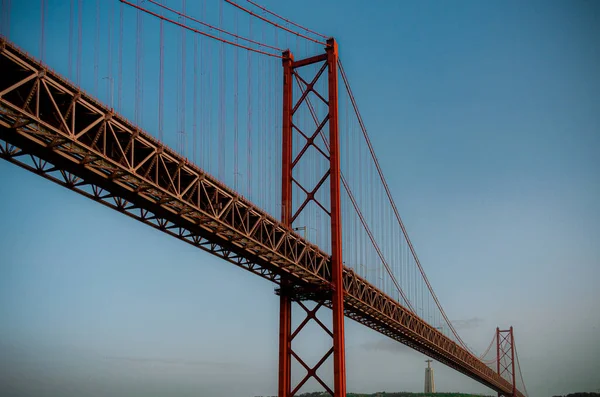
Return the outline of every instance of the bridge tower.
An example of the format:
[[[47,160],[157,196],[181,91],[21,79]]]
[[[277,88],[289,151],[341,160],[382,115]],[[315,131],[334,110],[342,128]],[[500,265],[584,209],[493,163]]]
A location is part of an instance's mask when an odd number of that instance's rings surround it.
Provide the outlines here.
[[[327,212],[331,220],[331,283],[322,290],[292,287],[290,282],[282,275],[280,290],[279,380],[278,397],[293,397],[306,381],[312,377],[324,387],[334,397],[346,397],[344,317],[344,307],[340,191],[341,178],[338,121],[338,48],[334,38],[329,38],[323,54],[296,61],[289,50],[283,52],[283,71],[282,174],[282,223],[291,229],[294,221],[311,200]],[[333,346],[314,367],[309,367],[296,353],[292,347],[292,341],[310,319],[316,322],[333,338]],[[327,124],[329,132],[326,144],[329,153],[323,153],[329,164],[329,168],[314,187],[303,187],[293,176],[293,172],[300,159],[311,145],[317,148],[315,142]],[[311,134],[300,131],[294,123],[294,115],[302,103],[308,106],[316,123],[315,129]],[[318,368],[333,354],[333,389],[326,385],[317,373]],[[316,94],[329,108],[322,120],[318,120],[308,96],[309,92]],[[291,368],[292,358],[298,361],[307,371],[306,376],[296,385],[291,385]],[[325,305],[331,307],[333,316],[333,330],[328,329],[316,316],[316,312]],[[307,315],[296,330],[292,330],[292,302],[295,302],[305,310]],[[312,81],[304,80],[295,70],[314,64],[322,64]],[[315,193],[322,187],[329,178],[329,209],[325,210],[326,203],[320,203]],[[292,200],[292,191],[294,183],[307,195],[304,202],[294,208]],[[327,101],[316,89],[315,84],[327,69]],[[305,146],[298,151],[297,157],[293,158],[293,133],[299,134],[305,139]],[[318,302],[314,309],[309,309],[302,303],[306,298]],[[294,100],[294,79],[296,79],[301,92],[297,101]]]
[[[512,326],[507,330],[500,330],[498,327],[496,331],[497,353],[497,373],[502,377],[510,381],[512,385],[512,397],[516,397],[516,384],[515,361],[515,354],[514,343],[513,328]],[[498,397],[505,396],[498,392]]]

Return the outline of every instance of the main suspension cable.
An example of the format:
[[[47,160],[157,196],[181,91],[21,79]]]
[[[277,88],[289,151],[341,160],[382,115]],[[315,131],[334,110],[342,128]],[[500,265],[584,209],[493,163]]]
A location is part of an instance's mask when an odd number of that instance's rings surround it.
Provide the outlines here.
[[[496,335],[494,333],[494,336],[491,341],[489,345],[485,351],[480,357],[479,355],[479,359],[483,361],[483,359],[487,354],[490,350],[493,344],[493,343],[496,339]]]
[[[326,36],[302,26],[275,13],[260,5],[256,3],[251,0],[247,0],[247,2],[276,17],[286,22],[287,23],[299,28],[305,31],[321,37],[327,39],[330,37]]]
[[[275,50],[283,53],[283,49],[256,41],[245,37],[239,36],[238,34],[232,33],[218,27],[211,25],[207,23],[184,14],[174,9],[161,4],[154,0],[147,0],[148,2],[156,5],[168,11],[195,22],[200,24],[206,27],[217,31],[233,37],[236,39],[242,40],[259,46]],[[239,46],[239,43],[235,42],[234,45]]]
[[[312,38],[302,34],[294,31],[276,23],[265,18],[249,10],[230,0],[223,0],[239,9],[276,27],[286,31],[299,37],[309,40],[318,44],[326,45],[326,43]]]
[[[516,346],[516,343],[513,335],[513,340],[512,340],[514,347],[517,365],[517,366],[519,370],[519,375],[521,379],[522,385],[523,383],[524,393],[527,397],[528,395],[528,394],[524,380],[522,373],[518,355],[518,350]]]
[[[248,50],[249,51],[276,58],[282,58],[282,55],[271,53],[253,48],[227,40],[193,28],[181,23],[165,17],[158,14],[145,8],[133,4],[126,0],[119,0],[120,2],[144,12],[158,18],[189,30],[202,35],[225,43],[231,45]]]

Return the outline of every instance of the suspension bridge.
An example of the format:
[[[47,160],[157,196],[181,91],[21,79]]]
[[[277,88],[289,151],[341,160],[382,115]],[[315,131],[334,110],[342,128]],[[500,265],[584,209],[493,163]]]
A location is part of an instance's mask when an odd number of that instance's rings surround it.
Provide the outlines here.
[[[503,396],[527,396],[512,328],[498,328],[484,354],[475,354],[461,338],[445,313],[423,269],[390,192],[361,115],[335,39],[302,26],[254,2],[163,0],[71,0],[67,2],[40,0],[18,14],[13,9],[24,5],[2,0],[0,56],[0,155],[3,159],[275,283],[280,302],[278,396],[296,396],[311,377],[331,396],[346,396],[344,317],[352,319],[472,378]],[[294,339],[313,321],[331,337],[331,346],[317,363],[309,365],[294,348]],[[292,304],[301,307],[307,316],[292,328]],[[332,327],[325,325],[315,314],[324,309],[332,314]],[[333,379],[328,383],[318,371],[326,365],[333,366]],[[292,361],[304,368],[298,382],[292,382]],[[29,15],[27,22],[12,15]]]

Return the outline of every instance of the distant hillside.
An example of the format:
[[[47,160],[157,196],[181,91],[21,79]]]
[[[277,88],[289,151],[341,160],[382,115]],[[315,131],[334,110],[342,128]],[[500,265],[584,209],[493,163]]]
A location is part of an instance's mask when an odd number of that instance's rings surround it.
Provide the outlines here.
[[[596,393],[592,392],[588,393],[589,392],[581,392],[577,393],[574,393],[568,394],[564,396],[557,395],[552,397],[600,397],[600,393]]]
[[[400,392],[377,392],[379,393],[367,394],[360,394],[348,393],[346,397],[492,397],[490,396],[477,395],[458,393],[422,393]],[[307,394],[306,397],[317,397],[313,394]]]
[[[348,393],[346,397],[491,397],[493,396],[477,395],[458,393],[422,393],[400,392],[379,392],[377,393],[368,394],[352,393]],[[600,397],[600,393],[587,393],[583,392],[581,393],[573,393],[562,396],[560,394],[552,397]],[[311,393],[304,393],[296,396],[299,397],[329,397],[330,395],[324,392],[313,392]],[[255,396],[258,397],[277,397],[275,396]]]
[[[347,397],[490,397],[492,396],[477,395],[458,393],[422,393],[400,392],[386,392],[386,391],[369,394],[351,393],[347,393]],[[296,396],[299,397],[329,397],[330,395],[324,392],[313,392],[311,393],[304,393]],[[600,395],[570,395],[564,397],[600,397]],[[277,397],[275,396],[263,396],[266,397]],[[264,397],[262,396],[255,396],[258,397]]]

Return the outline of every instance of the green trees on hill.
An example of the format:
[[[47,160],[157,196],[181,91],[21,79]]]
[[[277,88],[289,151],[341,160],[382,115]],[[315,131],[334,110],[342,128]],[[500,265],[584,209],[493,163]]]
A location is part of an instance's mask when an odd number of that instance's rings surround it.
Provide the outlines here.
[[[370,394],[352,393],[347,393],[347,397],[487,397],[485,396],[476,395],[457,393],[422,393],[400,392],[387,392],[383,391],[383,392],[374,393]],[[298,397],[320,397],[331,396],[325,392],[313,392],[311,393],[304,393],[297,396]],[[564,397],[600,397],[600,396],[566,396]],[[255,396],[258,397],[264,397],[262,396]]]
[[[360,394],[348,393],[346,397],[483,397],[483,396],[467,394],[459,393],[421,393],[399,392],[378,392],[380,393],[368,394]]]
[[[552,396],[555,397],[600,397],[600,393],[596,393],[592,392],[591,393],[585,392],[580,392],[578,393],[573,393],[563,396]]]
[[[484,397],[478,395],[458,393],[418,393],[400,392],[394,393],[382,392],[377,393],[369,394],[360,394],[348,393],[348,397]]]
[[[348,393],[346,397],[492,397],[490,396],[475,395],[459,393],[422,393],[400,392],[382,392],[369,394],[353,393]],[[579,393],[574,393],[563,396],[558,395],[552,397],[600,397],[600,393],[588,393],[583,392]],[[329,397],[330,395],[325,392],[313,392],[311,393],[304,393],[297,396],[298,397]],[[277,397],[275,396],[263,396],[266,397]],[[255,396],[258,397],[264,397],[262,396]]]

